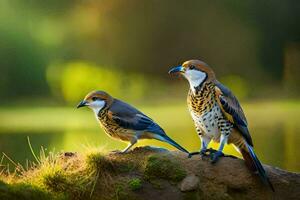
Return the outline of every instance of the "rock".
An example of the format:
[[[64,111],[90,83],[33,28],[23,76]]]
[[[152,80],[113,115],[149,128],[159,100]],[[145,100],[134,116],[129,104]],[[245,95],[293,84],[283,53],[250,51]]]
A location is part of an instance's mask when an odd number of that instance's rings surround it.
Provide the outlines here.
[[[187,154],[177,151],[169,151],[158,148],[146,147],[139,147],[125,154],[115,154],[99,152],[93,152],[86,154],[67,152],[50,159],[46,164],[38,165],[24,173],[23,176],[3,177],[4,180],[16,179],[7,183],[2,187],[0,182],[0,199],[28,199],[26,195],[32,192],[31,188],[26,187],[36,180],[35,187],[46,194],[55,195],[64,195],[66,200],[72,199],[83,200],[87,199],[100,200],[122,199],[147,200],[163,200],[167,199],[178,200],[185,200],[189,199],[202,200],[273,200],[290,199],[288,200],[300,199],[300,173],[289,172],[272,166],[264,165],[264,168],[275,189],[275,192],[263,184],[257,174],[249,171],[243,159],[228,157],[223,157],[215,164],[211,163],[209,157],[205,157],[195,156],[189,159]],[[135,190],[130,186],[130,182],[139,188]],[[18,189],[21,193],[16,193],[16,189]],[[132,183],[132,180],[140,180],[140,182],[135,181]],[[4,195],[11,195],[11,198]],[[48,170],[52,168],[56,170]]]
[[[228,157],[223,157],[215,164],[211,164],[209,158],[200,159],[200,156],[195,156],[191,158],[187,158],[186,154],[179,152],[174,152],[178,160],[182,163],[183,167],[187,172],[189,174],[193,174],[200,179],[197,190],[199,194],[197,197],[201,199],[244,199],[255,200],[278,199],[300,199],[300,173],[290,172],[267,165],[263,165],[267,174],[275,189],[275,193],[268,187],[263,184],[257,174],[250,171],[246,166],[244,160]]]
[[[187,176],[182,180],[182,181],[180,185],[180,190],[183,192],[192,191],[197,189],[199,184],[199,179],[196,175],[192,174],[191,174]]]

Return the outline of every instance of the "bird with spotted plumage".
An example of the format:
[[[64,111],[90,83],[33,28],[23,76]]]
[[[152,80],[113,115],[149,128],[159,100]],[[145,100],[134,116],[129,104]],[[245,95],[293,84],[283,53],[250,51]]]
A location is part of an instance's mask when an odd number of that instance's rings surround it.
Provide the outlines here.
[[[124,102],[113,97],[107,93],[103,91],[92,91],[78,104],[77,108],[86,106],[93,110],[98,121],[105,132],[111,137],[122,141],[129,142],[129,145],[121,152],[126,153],[138,140],[143,139],[155,139],[169,144],[181,151],[186,153],[190,153],[189,152],[169,137],[168,137],[163,129],[156,123],[150,118],[132,106]]]
[[[223,152],[224,145],[232,143],[242,155],[247,166],[253,171],[258,172],[261,179],[265,184],[270,186],[273,191],[274,189],[262,165],[254,152],[252,139],[248,128],[248,124],[245,115],[239,102],[231,91],[217,80],[214,72],[207,64],[199,60],[190,60],[185,62],[181,65],[173,68],[169,71],[169,74],[181,74],[188,80],[190,87],[187,98],[188,108],[195,125],[197,134],[198,134],[201,140],[201,148],[199,152],[190,153],[190,156],[198,154],[204,156],[210,151],[211,162],[216,163],[220,157],[224,155]],[[219,147],[217,151],[212,151],[207,148],[211,140],[220,143]]]

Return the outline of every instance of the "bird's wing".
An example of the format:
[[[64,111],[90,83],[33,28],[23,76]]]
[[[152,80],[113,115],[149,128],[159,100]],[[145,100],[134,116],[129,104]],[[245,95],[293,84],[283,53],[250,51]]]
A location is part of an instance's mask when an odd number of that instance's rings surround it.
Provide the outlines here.
[[[158,134],[163,135],[165,134],[162,128],[158,125],[150,118],[135,108],[128,104],[122,101],[115,99],[113,103],[109,109],[109,116],[120,126],[127,129],[130,129],[138,131],[150,131]]]
[[[153,133],[154,133],[154,138],[168,143],[172,145],[178,149],[184,152],[189,153],[187,150],[182,147],[169,137],[166,134],[162,128],[150,118],[135,108],[126,103],[119,100],[115,99],[110,107],[108,112],[108,116],[112,119],[120,126],[124,128],[133,130],[138,131],[147,131]]]
[[[248,124],[244,113],[237,99],[229,89],[223,85],[221,83],[217,82],[215,87],[216,95],[218,101],[217,101],[228,120],[230,120],[237,128],[245,139],[249,145],[253,146],[252,138],[251,137],[248,128]]]

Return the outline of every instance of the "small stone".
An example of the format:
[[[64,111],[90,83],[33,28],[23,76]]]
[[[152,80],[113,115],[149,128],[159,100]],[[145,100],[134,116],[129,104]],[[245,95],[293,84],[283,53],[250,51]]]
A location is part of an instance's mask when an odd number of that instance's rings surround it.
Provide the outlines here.
[[[187,176],[182,180],[182,182],[180,184],[180,190],[183,192],[192,191],[197,189],[198,187],[199,182],[199,178],[196,175],[192,174]]]
[[[72,157],[76,155],[76,153],[72,152],[65,152],[64,155],[66,157]]]

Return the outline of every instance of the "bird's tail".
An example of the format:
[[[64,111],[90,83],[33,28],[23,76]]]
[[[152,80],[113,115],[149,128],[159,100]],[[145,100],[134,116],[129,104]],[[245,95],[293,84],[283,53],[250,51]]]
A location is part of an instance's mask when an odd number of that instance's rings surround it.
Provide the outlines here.
[[[181,151],[189,154],[189,152],[184,148],[177,143],[176,142],[166,135],[159,135],[162,137],[158,139],[165,142],[166,142],[171,145],[175,147],[176,148]]]
[[[245,142],[245,146],[244,144],[242,148],[239,148],[246,163],[247,167],[251,170],[256,172],[257,171],[260,178],[264,184],[269,186],[272,190],[273,192],[275,191],[273,186],[268,177],[261,163],[254,152],[253,147]]]
[[[169,137],[167,135],[163,129],[158,125],[155,123],[152,124],[152,125],[148,127],[148,131],[155,134],[152,137],[156,139],[167,143],[173,146],[179,150],[188,154],[190,153],[176,142]]]

